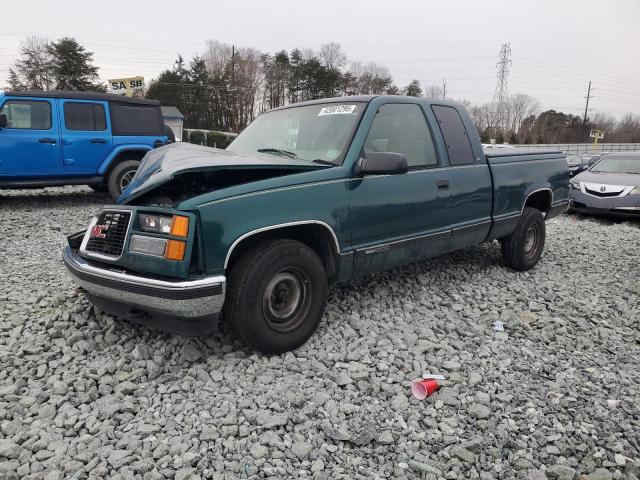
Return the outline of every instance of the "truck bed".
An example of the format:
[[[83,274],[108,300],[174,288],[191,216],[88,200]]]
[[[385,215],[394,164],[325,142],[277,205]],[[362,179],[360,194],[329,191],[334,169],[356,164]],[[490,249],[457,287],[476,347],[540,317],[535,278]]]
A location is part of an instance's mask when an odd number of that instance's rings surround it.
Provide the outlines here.
[[[564,152],[534,151],[523,149],[503,149],[494,151],[485,151],[485,155],[490,168],[494,193],[493,216],[494,227],[491,233],[491,238],[499,238],[512,228],[512,224],[517,221],[522,212],[525,199],[537,192],[547,192],[542,198],[548,198],[549,208],[548,218],[557,215],[568,205],[569,199],[568,182],[569,174]]]

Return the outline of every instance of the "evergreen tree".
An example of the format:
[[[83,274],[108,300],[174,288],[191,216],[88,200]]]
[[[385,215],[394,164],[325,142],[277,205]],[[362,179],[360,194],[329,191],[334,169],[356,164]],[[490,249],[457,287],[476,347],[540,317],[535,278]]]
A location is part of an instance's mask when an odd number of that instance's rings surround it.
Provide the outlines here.
[[[60,90],[83,91],[93,91],[106,92],[105,86],[99,82],[98,71],[98,67],[93,64],[93,53],[88,51],[73,38],[65,37],[48,45],[47,50],[51,58],[51,72],[55,82],[55,89]]]
[[[419,80],[415,79],[410,82],[410,84],[403,89],[404,95],[417,97],[421,97],[423,92]]]

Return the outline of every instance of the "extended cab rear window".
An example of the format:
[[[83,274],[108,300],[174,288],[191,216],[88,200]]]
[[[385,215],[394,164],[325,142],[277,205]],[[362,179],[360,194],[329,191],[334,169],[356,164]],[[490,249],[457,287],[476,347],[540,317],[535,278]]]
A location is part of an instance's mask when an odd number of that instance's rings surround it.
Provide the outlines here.
[[[160,107],[154,106],[127,104],[114,102],[110,104],[110,112],[113,135],[120,136],[124,136],[128,135],[133,136],[139,135],[146,136],[164,136],[164,124],[162,119]]]
[[[67,102],[64,105],[64,115],[65,125],[68,130],[81,131],[102,131],[106,130],[106,118],[103,104]]]
[[[461,117],[456,109],[450,106],[432,105],[432,110],[436,118],[445,141],[449,158],[449,163],[453,166],[474,164],[475,160],[468,134],[465,128]]]

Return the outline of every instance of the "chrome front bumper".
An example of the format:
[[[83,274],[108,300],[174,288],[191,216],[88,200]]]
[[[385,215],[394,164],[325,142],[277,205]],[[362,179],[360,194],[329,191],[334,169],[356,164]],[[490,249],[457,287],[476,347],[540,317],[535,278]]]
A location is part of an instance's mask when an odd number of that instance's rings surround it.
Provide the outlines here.
[[[115,301],[114,310],[121,313],[123,306],[132,307],[148,313],[187,319],[201,317],[218,316],[223,306],[225,293],[225,276],[217,276],[185,281],[169,281],[136,275],[121,270],[102,268],[89,263],[67,246],[63,252],[63,261],[75,282],[91,296],[108,301],[100,303],[100,309],[110,310],[107,306]]]

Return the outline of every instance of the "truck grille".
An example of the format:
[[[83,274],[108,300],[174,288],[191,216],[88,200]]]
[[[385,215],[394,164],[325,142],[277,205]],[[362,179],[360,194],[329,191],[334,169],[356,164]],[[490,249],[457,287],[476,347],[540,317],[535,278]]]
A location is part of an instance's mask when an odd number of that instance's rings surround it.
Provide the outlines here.
[[[107,211],[100,214],[96,223],[92,230],[98,227],[102,227],[94,233],[93,231],[89,232],[90,236],[85,248],[89,252],[118,257],[122,252],[131,215],[131,212],[117,212]]]

